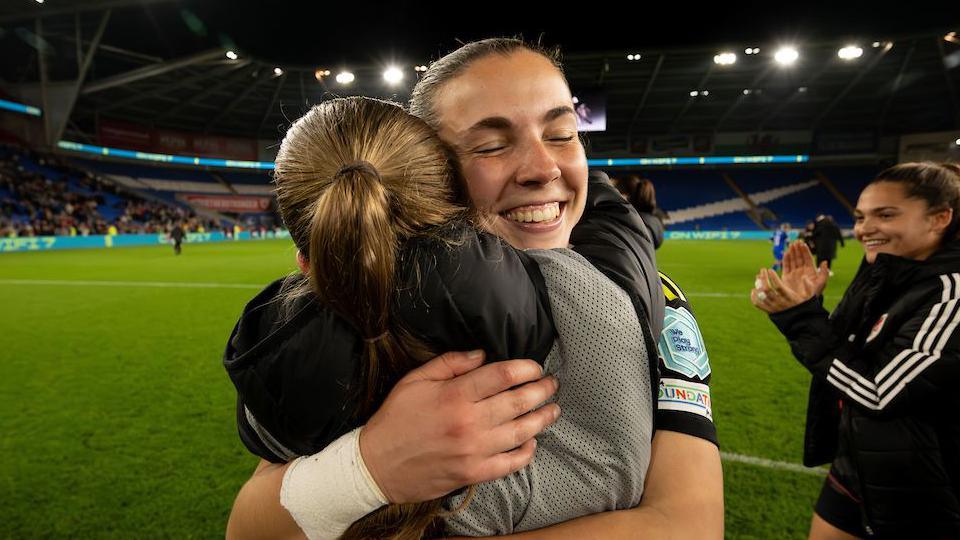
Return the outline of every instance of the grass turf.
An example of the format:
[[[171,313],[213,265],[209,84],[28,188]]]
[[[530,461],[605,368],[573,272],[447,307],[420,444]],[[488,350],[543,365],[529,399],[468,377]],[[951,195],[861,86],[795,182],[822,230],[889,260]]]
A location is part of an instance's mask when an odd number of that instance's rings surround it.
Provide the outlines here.
[[[0,538],[222,538],[232,499],[256,462],[241,445],[234,429],[235,393],[219,362],[225,341],[243,305],[264,284],[294,269],[294,252],[288,241],[184,245],[184,254],[176,258],[169,247],[0,254],[0,426]],[[788,348],[765,317],[750,306],[747,295],[758,267],[772,262],[768,242],[673,241],[658,252],[661,267],[688,292],[704,334],[713,369],[714,411],[724,452],[799,463],[808,375],[790,356]],[[724,465],[727,538],[804,538],[821,478],[811,475],[727,461]],[[855,245],[841,251],[828,292],[828,304],[834,304],[854,273],[861,252]],[[193,283],[193,288],[94,284],[90,281]]]

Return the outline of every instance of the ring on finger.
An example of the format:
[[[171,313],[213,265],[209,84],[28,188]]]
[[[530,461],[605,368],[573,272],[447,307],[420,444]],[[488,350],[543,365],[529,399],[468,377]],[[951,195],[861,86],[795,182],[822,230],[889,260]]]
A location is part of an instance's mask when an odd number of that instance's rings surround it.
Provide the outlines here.
[[[767,294],[763,291],[758,291],[757,294],[757,298],[760,302],[764,302],[767,298]]]

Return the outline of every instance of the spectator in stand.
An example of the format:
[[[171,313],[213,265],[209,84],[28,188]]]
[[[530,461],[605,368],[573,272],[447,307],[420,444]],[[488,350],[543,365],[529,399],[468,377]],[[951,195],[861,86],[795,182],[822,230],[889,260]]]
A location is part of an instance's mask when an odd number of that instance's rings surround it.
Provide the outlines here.
[[[218,230],[217,222],[209,220],[199,220],[196,215],[184,208],[161,203],[145,201],[136,196],[119,192],[114,185],[102,181],[87,171],[83,171],[50,157],[41,157],[28,150],[10,147],[0,147],[0,216],[4,225],[0,227],[3,236],[64,235],[164,233],[172,222],[185,222],[185,230]],[[105,194],[120,195],[124,200],[115,206],[121,212],[114,221],[108,222],[99,211],[107,205]],[[27,171],[23,162],[31,162],[44,166],[50,176]]]

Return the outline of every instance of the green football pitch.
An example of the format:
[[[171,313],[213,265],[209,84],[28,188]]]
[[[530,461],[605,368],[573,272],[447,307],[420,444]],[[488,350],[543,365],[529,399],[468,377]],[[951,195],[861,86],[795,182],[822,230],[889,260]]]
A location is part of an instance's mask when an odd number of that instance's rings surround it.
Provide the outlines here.
[[[0,510],[0,538],[222,538],[232,499],[257,462],[241,445],[235,429],[235,393],[220,363],[225,341],[244,304],[264,284],[294,270],[294,250],[288,241],[186,245],[178,258],[168,246],[98,250],[0,254]],[[823,473],[799,468],[808,375],[795,361],[770,322],[750,305],[747,295],[758,268],[771,263],[771,246],[766,242],[672,241],[658,252],[660,266],[688,293],[704,334],[713,371],[713,408],[723,450],[727,538],[804,538]],[[855,271],[861,254],[858,245],[842,249],[827,294],[827,304],[834,305]]]

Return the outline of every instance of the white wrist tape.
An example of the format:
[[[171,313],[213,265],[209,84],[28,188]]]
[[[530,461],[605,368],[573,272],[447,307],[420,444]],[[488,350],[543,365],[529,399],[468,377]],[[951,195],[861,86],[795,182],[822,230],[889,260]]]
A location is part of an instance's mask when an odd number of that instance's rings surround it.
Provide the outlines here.
[[[310,540],[338,539],[352,523],[388,502],[368,471],[360,453],[359,438],[361,428],[357,428],[334,441],[319,453],[298,458],[291,462],[283,478],[280,496],[281,504],[291,515],[301,529]]]

